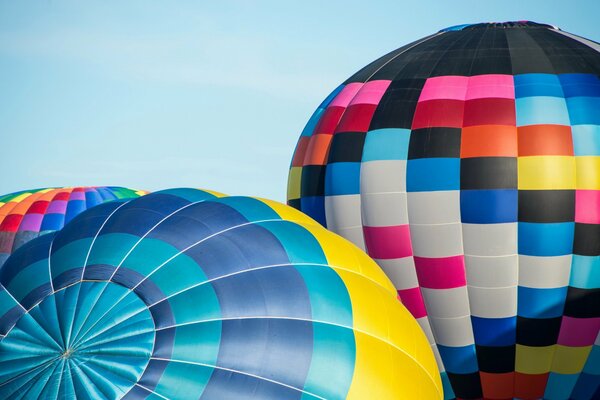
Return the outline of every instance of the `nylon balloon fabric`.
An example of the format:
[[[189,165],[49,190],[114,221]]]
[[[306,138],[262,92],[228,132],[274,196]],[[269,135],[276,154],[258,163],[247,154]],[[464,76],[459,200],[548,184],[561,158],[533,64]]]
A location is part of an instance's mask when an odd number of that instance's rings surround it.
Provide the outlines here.
[[[218,193],[191,189],[170,189],[124,202],[108,202],[82,213],[58,233],[47,234],[20,247],[0,270],[0,398],[89,399],[304,399],[442,399],[442,386],[433,351],[415,319],[397,300],[395,288],[375,262],[350,242],[332,233],[295,209],[272,201],[246,197],[228,197]]]
[[[23,244],[42,234],[59,230],[78,214],[96,205],[108,201],[138,197],[147,192],[120,187],[70,187],[66,188],[50,188],[22,191],[6,195],[0,196],[0,267],[8,256]]]
[[[288,203],[365,249],[379,264],[395,284],[402,302],[420,322],[437,355],[447,398],[530,399],[587,399],[600,397],[600,188],[600,44],[543,24],[521,21],[464,25],[449,28],[398,49],[368,65],[337,88],[318,108],[300,136],[291,165],[288,187]]]

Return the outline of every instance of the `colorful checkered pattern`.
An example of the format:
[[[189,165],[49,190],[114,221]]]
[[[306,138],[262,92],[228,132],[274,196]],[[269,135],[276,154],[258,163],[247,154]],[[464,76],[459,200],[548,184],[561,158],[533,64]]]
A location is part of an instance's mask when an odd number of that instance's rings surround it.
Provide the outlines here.
[[[85,399],[235,399],[288,400],[440,399],[444,397],[436,363],[426,338],[409,312],[398,302],[395,288],[375,262],[350,242],[334,234],[295,209],[272,201],[247,197],[230,197],[214,192],[191,189],[169,189],[124,202],[108,202],[82,213],[57,233],[46,234],[17,249],[0,270],[0,399]]]
[[[299,143],[290,172],[288,202],[366,249],[392,279],[404,304],[420,322],[438,356],[447,398],[526,399],[588,399],[600,394],[600,192],[600,54],[587,44],[548,26],[525,22],[468,26],[447,30],[389,55],[362,70],[334,92],[311,119],[300,141],[311,141],[316,134],[328,135],[327,146],[322,147],[317,164],[310,148]],[[329,118],[326,131],[318,130],[326,115],[335,115],[336,125]]]
[[[22,191],[6,195],[0,196],[0,267],[12,252],[25,243],[42,234],[60,230],[63,226],[80,213],[103,202],[122,199],[131,199],[145,194],[148,192],[119,187],[68,187],[64,188],[50,188]]]

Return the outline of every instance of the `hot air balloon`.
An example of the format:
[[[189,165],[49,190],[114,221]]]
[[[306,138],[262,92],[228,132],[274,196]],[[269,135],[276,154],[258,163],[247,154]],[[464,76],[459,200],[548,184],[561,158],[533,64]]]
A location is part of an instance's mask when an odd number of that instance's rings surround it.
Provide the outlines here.
[[[375,262],[354,245],[290,207],[272,201],[246,197],[227,197],[217,193],[192,189],[171,189],[124,202],[106,202],[77,216],[59,232],[41,236],[15,251],[0,270],[0,399],[34,398],[55,399],[274,399],[442,399],[442,387],[433,353],[415,318],[398,302],[395,288]]]
[[[600,176],[600,44],[548,25],[521,21],[464,25],[445,29],[395,50],[363,68],[331,93],[309,120],[297,144],[289,173],[288,203],[367,250],[394,282],[403,303],[419,321],[437,354],[447,398],[591,399],[600,396]]]
[[[120,187],[66,187],[64,188],[48,188],[22,191],[0,196],[0,267],[12,252],[25,243],[42,234],[59,230],[68,222],[81,212],[96,205],[108,201],[135,198],[147,192]]]

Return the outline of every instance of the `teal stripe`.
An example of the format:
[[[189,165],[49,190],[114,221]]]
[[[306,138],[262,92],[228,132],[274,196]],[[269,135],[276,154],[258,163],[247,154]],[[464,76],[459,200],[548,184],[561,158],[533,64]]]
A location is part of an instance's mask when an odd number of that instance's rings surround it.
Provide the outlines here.
[[[222,321],[215,321],[179,326],[176,329],[175,341],[173,348],[172,359],[202,363],[210,365],[216,365],[220,346],[222,327]]]
[[[170,305],[175,319],[176,324],[182,324],[204,320],[221,318],[220,305],[216,294],[211,284],[204,284],[182,292],[168,299]]]
[[[50,260],[52,268],[51,270],[52,278],[53,279],[68,271],[82,267],[89,250],[89,248],[92,242],[93,238],[86,238],[71,242],[52,253]]]
[[[589,289],[600,288],[600,256],[591,256],[573,255],[571,272],[569,286],[584,289]]]
[[[191,258],[184,254],[180,254],[163,266],[153,274],[149,278],[161,291],[166,297],[194,285],[206,282],[207,278],[200,266]]]
[[[35,289],[45,284],[49,284],[48,276],[49,272],[48,263],[48,259],[43,259],[27,266],[19,271],[6,288],[16,299],[20,302]]]
[[[90,253],[87,265],[104,264],[116,266],[121,262],[129,251],[141,237],[124,233],[109,233],[97,237]]]
[[[178,399],[184,399],[193,394],[194,398],[200,398],[215,368],[198,365],[170,362],[161,377],[155,391],[164,397]]]
[[[270,231],[279,241],[284,248],[288,256],[291,263],[311,263],[326,264],[327,260],[319,242],[311,233],[301,226],[295,223],[287,221],[283,221],[273,224],[256,223]]]
[[[273,219],[281,219],[281,217],[271,208],[266,204],[260,200],[248,197],[235,196],[233,197],[229,197],[221,198],[215,201],[229,206],[242,215],[250,222]]]

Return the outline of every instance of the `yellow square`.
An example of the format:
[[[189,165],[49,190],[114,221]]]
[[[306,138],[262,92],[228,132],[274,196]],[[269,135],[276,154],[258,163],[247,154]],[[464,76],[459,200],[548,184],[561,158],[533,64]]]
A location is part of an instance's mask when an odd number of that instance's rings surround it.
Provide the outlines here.
[[[581,372],[592,348],[592,346],[574,347],[559,345],[557,345],[553,360],[551,371],[563,374],[576,374]]]
[[[289,172],[288,180],[287,199],[290,200],[299,199],[301,195],[301,181],[302,167],[292,167]]]
[[[515,371],[518,372],[528,374],[543,374],[549,372],[556,347],[556,345],[540,347],[525,346],[517,344],[516,348]]]
[[[600,190],[600,156],[580,156],[576,157],[577,189]]]
[[[575,189],[576,182],[575,165],[575,157],[569,156],[528,156],[528,157],[518,157],[518,189],[523,190],[550,190]]]

